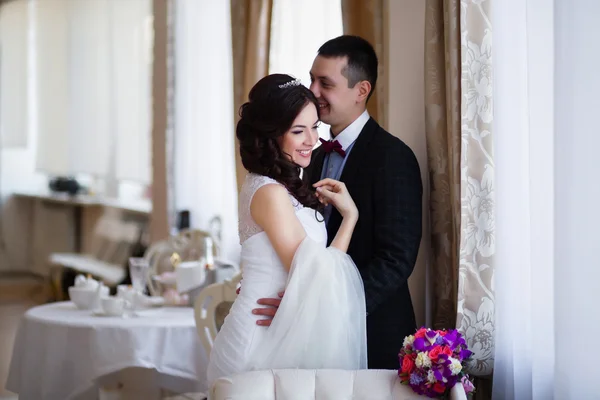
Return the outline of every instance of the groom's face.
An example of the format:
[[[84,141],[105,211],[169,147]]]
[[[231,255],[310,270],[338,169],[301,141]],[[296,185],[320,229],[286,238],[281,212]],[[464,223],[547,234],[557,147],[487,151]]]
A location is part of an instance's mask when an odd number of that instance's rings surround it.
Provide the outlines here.
[[[317,56],[313,64],[310,72],[311,84],[310,88],[317,98],[319,102],[320,117],[323,122],[330,125],[334,135],[337,135],[342,130],[346,128],[355,118],[359,94],[355,84],[353,88],[348,87],[348,79],[344,76],[343,72],[347,64],[347,57],[339,57],[329,58],[321,56]]]

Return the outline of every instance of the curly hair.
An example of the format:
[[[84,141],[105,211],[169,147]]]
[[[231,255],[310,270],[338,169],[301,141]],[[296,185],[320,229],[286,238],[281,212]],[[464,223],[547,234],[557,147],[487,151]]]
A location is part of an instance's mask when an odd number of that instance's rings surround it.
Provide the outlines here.
[[[242,105],[240,109],[240,119],[236,128],[236,135],[239,142],[241,159],[244,167],[250,172],[270,177],[285,186],[288,191],[303,205],[318,210],[322,210],[322,206],[316,197],[313,189],[300,179],[300,167],[291,161],[290,157],[284,153],[276,140],[287,132],[298,115],[308,104],[313,103],[318,110],[317,99],[309,89],[302,85],[291,85],[281,88],[280,86],[294,80],[291,76],[283,74],[271,74],[258,81],[249,93],[249,101]]]

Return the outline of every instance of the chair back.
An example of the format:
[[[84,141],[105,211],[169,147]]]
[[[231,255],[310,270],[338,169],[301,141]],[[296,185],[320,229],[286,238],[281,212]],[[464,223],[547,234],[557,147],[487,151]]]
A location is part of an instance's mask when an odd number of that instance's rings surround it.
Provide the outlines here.
[[[212,389],[210,399],[215,400],[241,400],[245,399],[282,400],[304,399],[308,400],[343,399],[370,400],[424,400],[430,397],[415,393],[410,387],[401,383],[396,370],[336,370],[277,369],[246,372],[217,380]],[[467,400],[464,389],[459,382],[451,391],[449,400]]]
[[[128,257],[130,257],[133,246],[139,241],[142,230],[140,224],[133,222],[127,222],[122,220],[120,214],[111,211],[111,209],[107,209],[97,222],[94,228],[94,237],[91,246],[92,256],[97,260],[116,265],[126,265]]]
[[[194,308],[196,327],[202,344],[206,352],[207,356],[209,356],[215,338],[222,325],[224,319],[237,295],[236,290],[238,284],[243,276],[239,273],[232,278],[219,283],[209,285],[203,289],[197,297],[194,303]]]
[[[150,291],[153,296],[157,296],[161,294],[161,290],[160,285],[151,277],[167,272],[173,271],[174,267],[171,258],[175,252],[179,256],[179,261],[196,261],[203,257],[205,253],[205,238],[211,237],[211,234],[205,231],[194,229],[187,229],[174,236],[167,239],[153,243],[145,252],[144,257],[148,260],[150,268],[148,285]],[[213,255],[216,251],[213,247]]]

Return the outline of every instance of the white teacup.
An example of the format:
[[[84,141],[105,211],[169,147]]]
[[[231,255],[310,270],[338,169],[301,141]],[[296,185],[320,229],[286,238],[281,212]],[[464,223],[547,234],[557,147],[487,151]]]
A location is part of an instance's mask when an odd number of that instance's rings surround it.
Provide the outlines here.
[[[120,316],[124,314],[125,308],[125,301],[123,298],[113,297],[107,297],[101,299],[102,308],[104,313],[111,316]]]
[[[134,288],[129,285],[119,285],[117,288],[117,297],[123,299],[126,303],[126,307],[130,307],[133,310],[137,309],[140,305],[140,304],[144,299],[144,295],[135,290]]]
[[[68,288],[69,296],[71,300],[79,309],[86,310],[96,310],[101,306],[100,299],[104,297],[108,297],[109,293],[109,288],[105,286],[102,287],[99,294],[96,289],[93,290],[86,288],[72,286]]]
[[[122,284],[117,286],[117,297],[122,298],[127,301],[131,301],[132,296],[134,293],[134,289],[129,285]]]

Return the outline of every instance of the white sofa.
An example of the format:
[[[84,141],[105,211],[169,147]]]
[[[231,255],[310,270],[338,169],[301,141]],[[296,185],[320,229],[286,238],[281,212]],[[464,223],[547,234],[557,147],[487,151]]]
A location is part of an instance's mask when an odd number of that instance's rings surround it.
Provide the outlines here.
[[[410,387],[401,384],[396,371],[392,370],[363,370],[355,371],[333,370],[271,370],[267,371],[256,371],[243,373],[229,378],[221,378],[215,383],[209,400],[347,400],[422,400],[428,398],[414,393]],[[450,396],[451,400],[466,400],[466,395],[461,384],[454,387]]]

